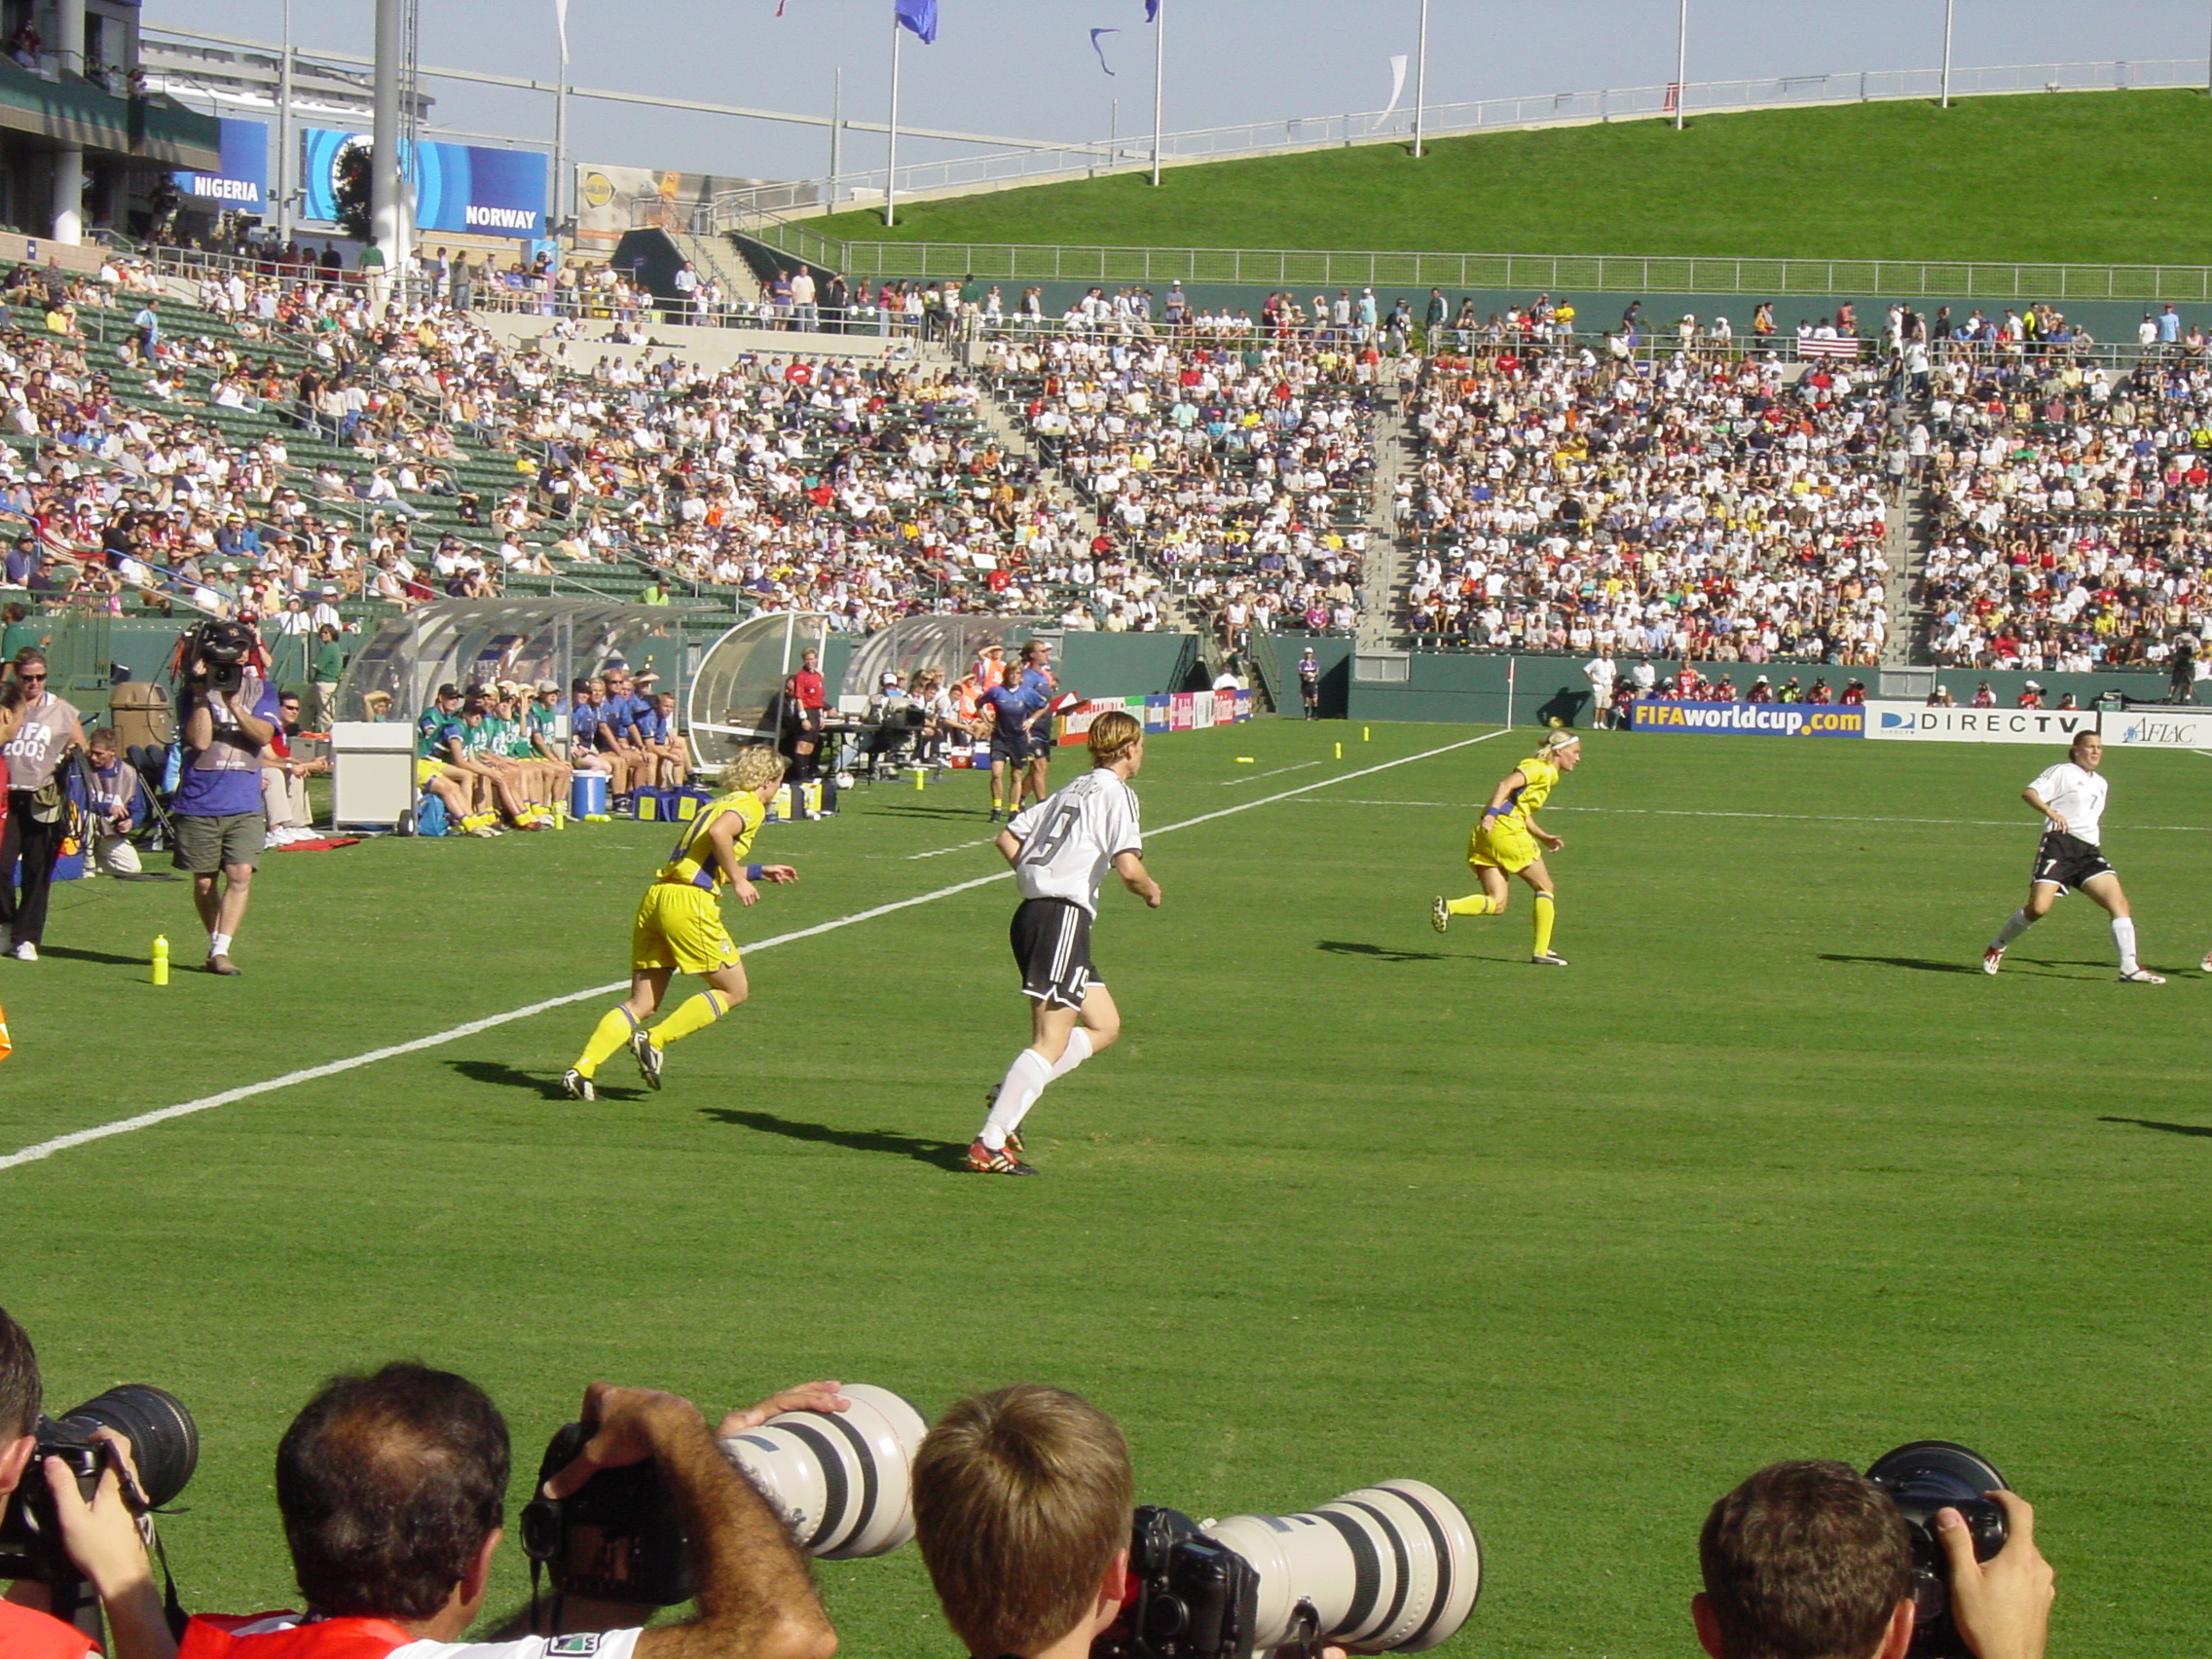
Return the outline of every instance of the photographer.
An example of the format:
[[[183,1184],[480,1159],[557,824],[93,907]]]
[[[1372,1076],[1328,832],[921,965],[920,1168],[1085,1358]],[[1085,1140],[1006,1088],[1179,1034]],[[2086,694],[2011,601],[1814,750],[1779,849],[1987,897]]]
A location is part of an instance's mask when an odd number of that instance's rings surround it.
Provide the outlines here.
[[[130,1471],[128,1444],[110,1430],[102,1435],[116,1450],[116,1459],[103,1472],[92,1503],[86,1504],[75,1477],[58,1458],[47,1458],[37,1471],[27,1467],[36,1447],[43,1387],[32,1345],[18,1323],[0,1310],[0,1504],[13,1502],[19,1483],[43,1480],[49,1487],[69,1559],[100,1600],[110,1629],[110,1659],[173,1659],[177,1647],[166,1625],[135,1516],[124,1497],[119,1470]],[[95,1647],[77,1627],[50,1615],[48,1586],[26,1579],[14,1584],[0,1603],[0,1651],[13,1659],[77,1659]]]
[[[277,693],[254,668],[259,643],[250,626],[233,621],[212,621],[196,628],[181,644],[176,716],[183,757],[179,784],[169,806],[176,825],[175,866],[193,876],[195,904],[209,936],[206,971],[227,977],[240,974],[228,954],[246,908],[252,877],[268,834],[261,781],[263,753],[278,734]]]
[[[1780,1462],[1757,1472],[1713,1506],[1700,1538],[1704,1591],[1691,1602],[1699,1641],[1712,1659],[1774,1659],[1804,1654],[1835,1659],[1903,1659],[1914,1636],[1913,1561],[1907,1524],[1893,1498],[1872,1481],[1839,1462]],[[2052,1571],[2034,1544],[2032,1508],[2009,1492],[1990,1493],[2005,1509],[2009,1530],[2005,1546],[1987,1562],[1977,1562],[1972,1536],[1957,1509],[1940,1509],[1936,1523],[1947,1561],[1951,1613],[1978,1659],[2043,1659],[2052,1594]]]
[[[43,651],[27,645],[16,654],[7,685],[0,688],[0,729],[7,768],[8,805],[4,830],[0,830],[0,926],[10,930],[9,953],[21,962],[36,961],[47,914],[51,882],[67,824],[58,772],[62,760],[83,742],[77,710],[48,689],[49,665]],[[20,858],[19,889],[12,872]]]
[[[296,1417],[277,1450],[276,1495],[306,1612],[197,1618],[187,1628],[179,1659],[372,1659],[405,1646],[409,1659],[540,1659],[549,1653],[602,1659],[830,1659],[836,1641],[783,1523],[718,1449],[696,1408],[671,1394],[593,1383],[584,1395],[583,1419],[598,1429],[575,1461],[548,1482],[547,1496],[568,1496],[600,1470],[654,1460],[682,1507],[699,1586],[697,1615],[679,1625],[473,1644],[459,1641],[483,1608],[492,1560],[500,1540],[511,1455],[505,1421],[483,1391],[460,1376],[396,1362],[370,1376],[337,1377]]]

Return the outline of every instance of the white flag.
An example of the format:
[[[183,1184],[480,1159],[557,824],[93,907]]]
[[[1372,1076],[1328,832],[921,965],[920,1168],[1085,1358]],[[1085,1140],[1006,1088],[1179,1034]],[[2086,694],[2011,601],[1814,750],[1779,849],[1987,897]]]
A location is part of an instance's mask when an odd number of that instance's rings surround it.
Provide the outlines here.
[[[1395,55],[1388,59],[1393,81],[1387,107],[1382,113],[1382,119],[1387,119],[1397,108],[1404,86],[1409,59],[1406,55]]]
[[[568,64],[570,57],[569,43],[567,29],[568,0],[554,0],[560,46],[560,60],[564,67]]]

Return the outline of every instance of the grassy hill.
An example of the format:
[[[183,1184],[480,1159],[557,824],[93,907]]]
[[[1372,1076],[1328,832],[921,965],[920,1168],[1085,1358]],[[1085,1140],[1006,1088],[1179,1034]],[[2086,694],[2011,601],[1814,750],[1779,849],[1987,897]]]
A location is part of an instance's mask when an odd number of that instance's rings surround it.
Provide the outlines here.
[[[1681,133],[1661,120],[1444,139],[1418,163],[1403,146],[1382,145],[1168,169],[1159,191],[1134,174],[907,205],[890,232],[875,213],[846,213],[815,224],[842,240],[1501,252],[1747,255],[2212,265],[2212,100],[2197,92],[2159,91],[1976,97],[1943,110],[1929,102],[1881,103],[1696,118]]]

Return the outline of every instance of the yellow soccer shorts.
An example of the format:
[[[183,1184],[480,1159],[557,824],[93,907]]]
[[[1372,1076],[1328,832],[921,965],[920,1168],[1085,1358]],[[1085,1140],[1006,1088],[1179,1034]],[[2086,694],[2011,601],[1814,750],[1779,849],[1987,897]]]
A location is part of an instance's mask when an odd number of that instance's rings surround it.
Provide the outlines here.
[[[415,782],[418,789],[449,771],[450,767],[443,763],[432,759],[417,758],[415,762]]]
[[[672,968],[690,975],[701,975],[737,964],[741,954],[725,929],[715,894],[688,884],[654,882],[641,903],[633,927],[633,967],[638,970]]]
[[[1478,869],[1487,866],[1498,868],[1509,874],[1519,871],[1541,857],[1541,849],[1526,830],[1494,822],[1488,827],[1478,829],[1469,839],[1468,864]]]

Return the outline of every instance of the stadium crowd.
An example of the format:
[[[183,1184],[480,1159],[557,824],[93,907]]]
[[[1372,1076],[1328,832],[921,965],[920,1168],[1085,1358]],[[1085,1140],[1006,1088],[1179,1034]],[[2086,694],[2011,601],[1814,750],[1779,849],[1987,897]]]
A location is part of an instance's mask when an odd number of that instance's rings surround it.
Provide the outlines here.
[[[1416,637],[1495,649],[1634,651],[1726,661],[1825,660],[1857,665],[1879,661],[1886,635],[1883,474],[1885,403],[1877,381],[1845,365],[1820,365],[1790,384],[1777,361],[1684,353],[1647,365],[1579,348],[1433,357],[1408,388],[1404,409],[1419,440],[1419,462],[1398,485],[1400,530],[1416,549],[1402,625]]]

